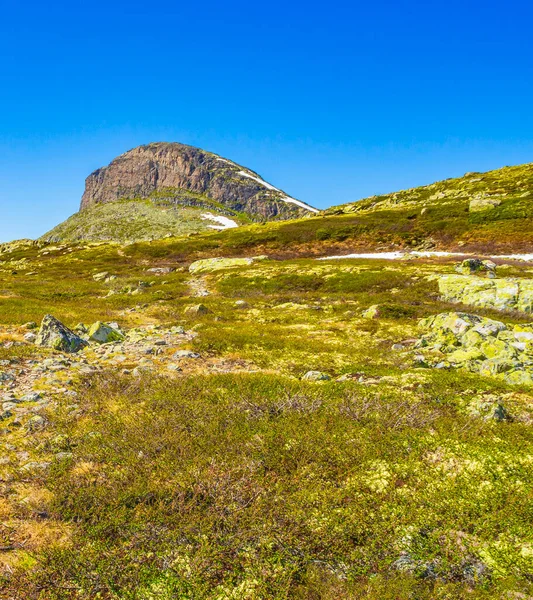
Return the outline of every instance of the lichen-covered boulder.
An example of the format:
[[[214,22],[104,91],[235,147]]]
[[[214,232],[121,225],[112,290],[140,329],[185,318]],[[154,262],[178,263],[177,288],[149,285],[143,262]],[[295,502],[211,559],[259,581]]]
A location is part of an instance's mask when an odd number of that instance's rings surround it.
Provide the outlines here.
[[[469,207],[469,212],[481,212],[494,209],[501,204],[501,200],[497,198],[486,197],[480,196],[476,196],[470,200]]]
[[[257,261],[266,259],[266,256],[258,256],[256,257],[232,258],[215,258],[203,259],[193,262],[189,267],[189,272],[194,274],[203,273],[208,273],[235,267],[248,266]]]
[[[208,313],[209,313],[209,309],[204,305],[202,304],[198,304],[196,305],[191,305],[186,307],[184,311],[185,315],[188,316],[197,316],[204,315]]]
[[[99,343],[103,343],[120,342],[124,340],[124,335],[119,331],[110,325],[102,322],[96,322],[88,329],[87,335],[89,340]]]
[[[480,259],[475,258],[471,258],[463,261],[455,266],[455,271],[461,274],[466,275],[470,275],[478,273],[482,273],[486,272],[493,273],[497,265],[491,261],[484,261]]]
[[[446,301],[487,308],[494,308],[500,310],[517,310],[523,312],[533,312],[533,281],[507,278],[486,279],[474,276],[460,275],[444,275],[437,280],[442,299]]]
[[[52,348],[56,350],[69,353],[73,353],[77,352],[86,346],[87,342],[81,338],[51,315],[46,315],[43,319],[36,339],[35,344],[40,346]]]

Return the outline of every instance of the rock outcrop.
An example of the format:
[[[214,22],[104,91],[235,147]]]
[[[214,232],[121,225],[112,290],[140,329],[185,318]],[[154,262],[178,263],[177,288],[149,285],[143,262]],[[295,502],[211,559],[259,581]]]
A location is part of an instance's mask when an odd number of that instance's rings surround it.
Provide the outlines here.
[[[427,331],[419,340],[417,347],[431,352],[431,356],[425,355],[423,360],[428,364],[440,368],[461,367],[478,374],[495,376],[511,384],[533,386],[533,324],[517,325],[508,325],[502,322],[466,313],[443,313],[422,320],[419,325]]]
[[[82,198],[80,211],[97,204],[113,202],[122,199],[149,198],[155,195],[177,203],[198,203],[202,197],[220,204],[231,210],[245,213],[254,220],[295,218],[313,214],[317,210],[293,198],[266,182],[256,173],[229,160],[197,148],[177,143],[154,143],[135,148],[118,157],[106,167],[98,169],[87,178],[85,191]]]
[[[515,310],[528,313],[533,312],[533,282],[529,280],[506,278],[487,279],[475,276],[459,275],[446,275],[439,278],[438,285],[443,300],[486,308],[494,308],[500,310]]]

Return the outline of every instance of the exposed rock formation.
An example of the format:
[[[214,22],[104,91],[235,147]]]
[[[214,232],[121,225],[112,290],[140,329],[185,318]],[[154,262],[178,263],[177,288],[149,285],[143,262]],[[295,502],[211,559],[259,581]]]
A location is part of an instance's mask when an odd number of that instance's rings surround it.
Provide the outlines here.
[[[280,219],[301,217],[318,211],[286,194],[266,182],[256,173],[233,162],[197,148],[177,143],[155,143],[134,148],[114,160],[108,166],[97,170],[88,177],[81,203],[81,210],[100,203],[106,203],[128,198],[145,198],[162,195],[179,203],[184,192],[191,192],[219,203],[235,211],[243,212],[255,219]]]
[[[528,313],[533,312],[533,281],[508,278],[494,279],[486,279],[474,276],[454,275],[446,275],[439,278],[438,284],[443,300],[487,308],[494,308],[500,310],[515,310]]]

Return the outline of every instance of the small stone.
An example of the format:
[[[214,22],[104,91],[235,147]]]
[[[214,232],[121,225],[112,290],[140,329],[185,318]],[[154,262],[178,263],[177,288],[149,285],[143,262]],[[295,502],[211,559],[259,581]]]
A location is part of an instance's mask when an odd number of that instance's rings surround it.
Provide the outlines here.
[[[24,472],[33,473],[44,472],[48,470],[50,466],[50,462],[29,462],[20,469]]]
[[[59,451],[66,451],[70,449],[70,440],[68,436],[64,434],[57,434],[50,442],[52,449]]]
[[[32,332],[30,332],[24,335],[24,340],[29,343],[34,343],[36,340],[37,339],[37,335],[34,333]]]
[[[185,308],[185,312],[184,310],[185,315],[189,316],[193,316],[204,315],[210,312],[209,311],[209,310],[205,305],[201,304],[196,304],[198,305],[191,305]]]
[[[201,357],[202,356],[198,353],[194,352],[190,350],[178,350],[178,351],[174,353],[173,358],[178,359],[182,358],[186,358],[197,359]]]
[[[109,275],[109,273],[107,272],[101,272],[94,275],[93,276],[93,280],[97,282],[102,281],[104,281]]]
[[[68,460],[72,458],[73,454],[70,452],[59,452],[54,455],[54,460],[59,461]]]
[[[398,343],[396,343],[392,345],[392,350],[397,351],[401,351],[405,349],[405,348],[402,344]]]
[[[173,267],[153,267],[155,268],[151,268],[147,269],[147,272],[152,273],[156,275],[160,275],[169,274],[177,270]]]
[[[308,371],[302,378],[302,380],[309,381],[326,381],[331,380],[331,378],[328,374],[318,371]]]
[[[37,431],[43,429],[46,425],[46,421],[43,417],[39,415],[34,415],[36,416],[31,417],[27,423],[26,427],[28,431]]]
[[[380,316],[380,307],[377,305],[372,305],[366,310],[362,313],[362,317],[366,319],[378,319]]]

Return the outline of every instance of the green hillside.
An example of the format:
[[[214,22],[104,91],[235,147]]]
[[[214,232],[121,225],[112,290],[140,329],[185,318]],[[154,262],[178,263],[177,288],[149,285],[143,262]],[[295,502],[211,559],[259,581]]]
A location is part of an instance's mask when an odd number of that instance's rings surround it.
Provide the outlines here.
[[[221,224],[215,220],[204,215],[226,217],[237,224],[250,222],[246,215],[230,210],[205,197],[189,192],[181,192],[179,200],[166,200],[163,193],[154,194],[148,199],[119,200],[111,203],[94,205],[77,213],[44,235],[41,239],[48,242],[103,241],[125,242],[134,240],[139,241],[181,236],[211,230]]]

